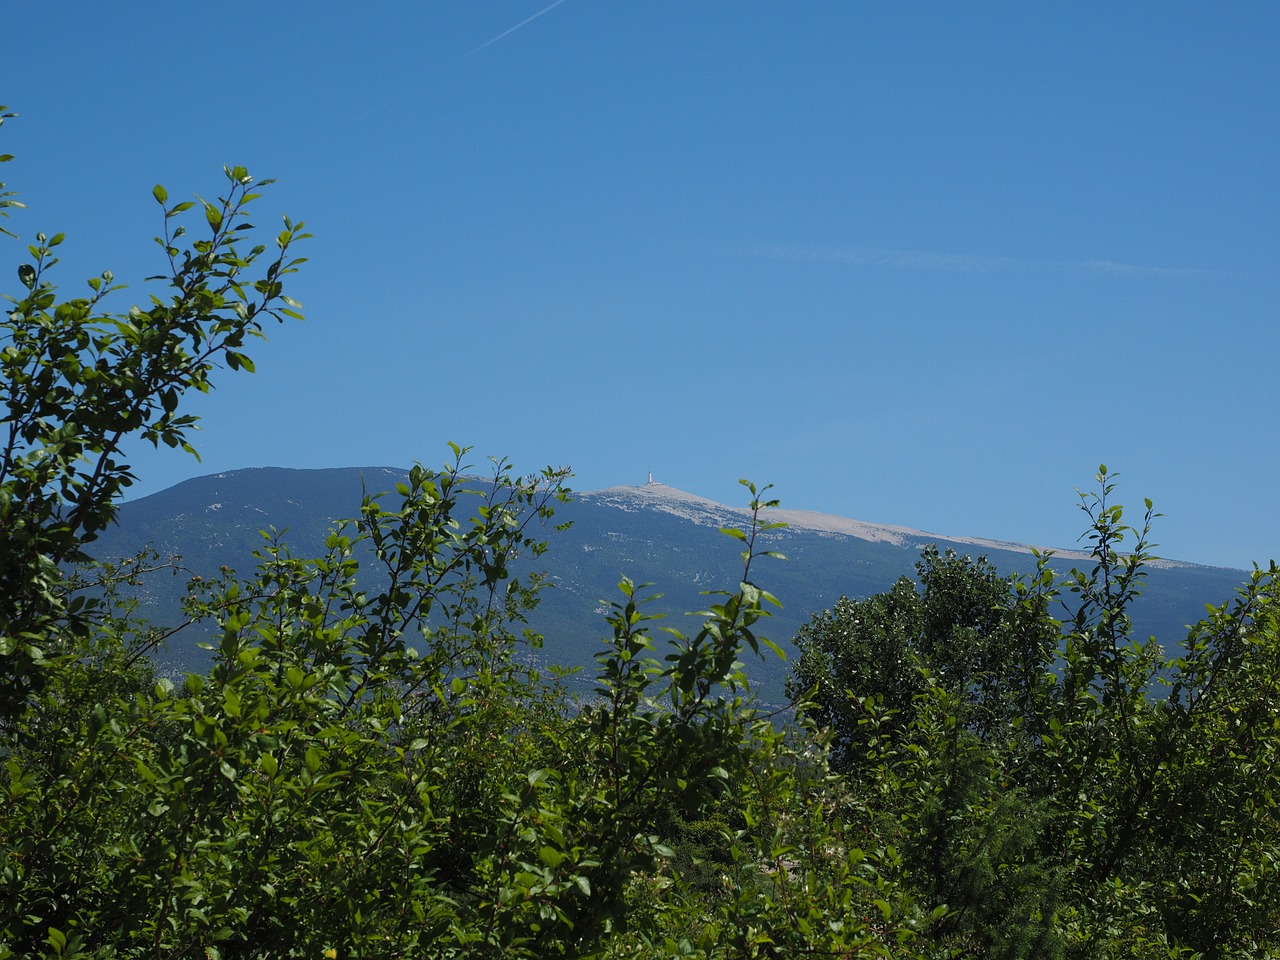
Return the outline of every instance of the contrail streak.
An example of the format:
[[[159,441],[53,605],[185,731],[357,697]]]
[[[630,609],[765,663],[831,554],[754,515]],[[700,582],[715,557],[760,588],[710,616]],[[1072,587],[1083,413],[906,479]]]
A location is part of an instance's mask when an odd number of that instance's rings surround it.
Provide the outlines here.
[[[562,4],[566,0],[555,0],[550,4],[514,26],[494,37],[472,50],[458,61],[467,59],[518,30]]]

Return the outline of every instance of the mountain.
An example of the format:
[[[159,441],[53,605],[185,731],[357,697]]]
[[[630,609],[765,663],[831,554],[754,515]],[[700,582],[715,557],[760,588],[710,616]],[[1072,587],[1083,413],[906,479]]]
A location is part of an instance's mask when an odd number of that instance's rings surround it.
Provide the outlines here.
[[[531,626],[546,637],[542,658],[553,663],[591,666],[607,628],[601,617],[624,575],[663,594],[648,610],[670,614],[666,624],[688,631],[698,622],[681,614],[703,608],[709,600],[700,591],[734,588],[741,575],[741,542],[720,533],[721,527],[746,527],[750,512],[653,482],[574,494],[572,502],[558,507],[554,523],[573,522],[567,531],[546,530],[551,549],[536,562],[553,584],[531,617]],[[391,491],[407,472],[387,467],[315,469],[253,468],[191,479],[158,493],[122,505],[118,522],[92,546],[98,558],[129,556],[149,544],[163,556],[180,556],[184,572],[152,576],[141,595],[144,613],[157,623],[174,622],[190,574],[212,577],[223,564],[247,573],[265,530],[282,530],[295,556],[319,555],[328,529],[357,512],[363,491]],[[862,598],[888,589],[898,577],[912,574],[921,549],[929,544],[971,555],[984,555],[1003,572],[1030,572],[1036,565],[1029,546],[972,537],[943,536],[897,526],[878,525],[812,512],[781,509],[768,512],[767,519],[789,525],[766,536],[767,548],[785,553],[787,560],[756,559],[751,578],[778,597],[784,605],[760,631],[792,653],[791,638],[812,613],[831,607],[841,595]],[[1154,565],[1134,615],[1138,631],[1172,646],[1185,637],[1185,626],[1203,617],[1205,604],[1225,602],[1247,576],[1243,571],[1163,560]],[[747,665],[763,700],[782,703],[787,665],[772,658]],[[197,669],[204,655],[195,644],[205,637],[187,632],[175,638],[165,656],[176,669]],[[1088,560],[1086,553],[1064,550],[1055,553],[1053,565],[1063,571]]]

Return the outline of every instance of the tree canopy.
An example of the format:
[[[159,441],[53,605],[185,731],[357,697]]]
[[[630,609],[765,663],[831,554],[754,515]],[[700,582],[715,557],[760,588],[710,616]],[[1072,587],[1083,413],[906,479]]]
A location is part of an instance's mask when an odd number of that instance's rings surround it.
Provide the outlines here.
[[[1276,566],[1256,569],[1235,599],[1214,609],[1171,654],[1132,633],[1129,616],[1150,561],[1151,504],[1135,527],[1114,500],[1115,475],[1101,468],[1098,493],[1083,495],[1093,560],[1074,574],[1003,578],[984,560],[925,550],[914,579],[816,615],[797,638],[793,714],[766,715],[752,701],[743,659],[777,652],[764,633],[775,598],[757,582],[773,499],[745,480],[751,523],[725,532],[742,545],[741,579],[707,595],[688,632],[658,625],[646,606],[653,589],[623,579],[605,617],[592,697],[574,698],[528,654],[542,642],[524,620],[545,584],[512,562],[547,550],[569,475],[551,467],[525,476],[502,459],[477,478],[463,446],[438,470],[418,465],[394,491],[371,492],[316,556],[295,557],[285,536],[267,531],[246,572],[190,582],[184,620],[212,639],[207,672],[161,677],[149,655],[183,624],[145,624],[129,591],[155,572],[153,556],[93,563],[88,550],[134,477],[123,453],[132,439],[192,452],[186,400],[229,370],[253,371],[249,348],[266,322],[300,315],[284,288],[308,234],[292,220],[265,243],[247,218],[264,195],[244,167],[228,166],[221,198],[172,203],[159,185],[161,272],[133,305],[110,273],[89,280],[87,296],[66,298],[53,280],[61,234],[27,243],[0,335],[0,528],[0,957],[906,957],[1255,957],[1275,952],[1278,937],[1280,644]],[[0,214],[18,204],[0,183]]]

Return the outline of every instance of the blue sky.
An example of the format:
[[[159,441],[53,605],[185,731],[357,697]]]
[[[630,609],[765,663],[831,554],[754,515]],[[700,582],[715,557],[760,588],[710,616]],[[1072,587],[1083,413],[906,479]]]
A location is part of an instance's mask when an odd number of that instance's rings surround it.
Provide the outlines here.
[[[786,506],[947,532],[1070,547],[1082,528],[1074,488],[1087,488],[1100,461],[1120,472],[1122,501],[1155,500],[1162,555],[1239,567],[1280,555],[1276,370],[1280,349],[1280,7],[1270,4],[604,2],[600,0],[391,3],[48,4],[9,0],[0,99],[23,116],[0,130],[9,183],[28,205],[8,226],[69,234],[59,275],[70,290],[106,267],[133,284],[116,306],[143,298],[141,277],[156,271],[154,183],[178,197],[217,191],[224,162],[279,181],[258,204],[257,221],[273,231],[281,213],[306,220],[315,236],[293,288],[309,319],[270,330],[253,376],[227,373],[200,402],[202,463],[167,452],[135,452],[144,494],[191,476],[239,467],[438,464],[452,439],[527,469],[570,463],[580,490],[655,479],[716,500],[740,502],[739,476],[772,483]],[[12,265],[23,248],[0,237]]]

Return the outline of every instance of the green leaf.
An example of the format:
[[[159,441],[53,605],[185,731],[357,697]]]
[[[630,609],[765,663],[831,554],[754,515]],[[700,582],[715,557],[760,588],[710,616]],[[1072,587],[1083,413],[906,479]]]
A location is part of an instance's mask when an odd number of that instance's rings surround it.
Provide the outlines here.
[[[157,202],[163,205],[167,202],[168,196],[167,191],[161,184],[156,184],[153,188],[153,195]]]
[[[786,660],[787,655],[784,649],[772,641],[762,636],[757,639],[762,643],[781,659]]]

